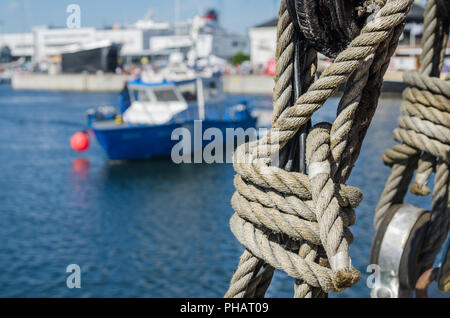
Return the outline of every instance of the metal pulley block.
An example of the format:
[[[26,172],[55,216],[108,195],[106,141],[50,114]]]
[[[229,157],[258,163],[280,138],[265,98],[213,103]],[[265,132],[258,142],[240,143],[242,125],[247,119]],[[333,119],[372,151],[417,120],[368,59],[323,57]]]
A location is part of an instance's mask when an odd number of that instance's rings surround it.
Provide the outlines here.
[[[438,13],[445,19],[447,19],[447,24],[449,23],[450,17],[450,2],[449,4],[448,0],[436,0],[436,3],[438,7]]]
[[[372,298],[405,298],[412,297],[416,282],[421,273],[421,268],[419,260],[419,254],[422,249],[427,225],[430,219],[430,213],[426,211],[411,205],[394,205],[388,211],[378,229],[372,245],[370,263],[378,265],[373,288],[371,294]]]
[[[294,21],[297,26],[308,43],[319,52],[331,58],[337,57],[338,53],[345,49],[348,45],[360,32],[366,21],[368,16],[376,11],[379,7],[380,0],[370,0],[368,1],[356,0],[285,0],[291,14],[297,18]]]

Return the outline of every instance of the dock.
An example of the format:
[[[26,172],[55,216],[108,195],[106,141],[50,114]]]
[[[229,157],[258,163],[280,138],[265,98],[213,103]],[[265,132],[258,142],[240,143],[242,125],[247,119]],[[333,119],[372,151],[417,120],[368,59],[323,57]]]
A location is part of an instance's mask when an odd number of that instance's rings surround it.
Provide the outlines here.
[[[130,78],[124,75],[108,74],[90,74],[86,73],[76,74],[58,74],[52,75],[48,74],[28,73],[22,74],[14,74],[12,77],[11,84],[14,90],[40,90],[63,91],[88,92],[118,92],[122,90],[125,82]]]
[[[126,81],[132,78],[126,75],[106,74],[102,73],[94,74],[56,74],[52,75],[48,74],[29,73],[25,74],[13,74],[11,83],[14,90],[41,90],[64,91],[89,92],[117,92],[121,91]],[[256,95],[265,94],[272,94],[274,85],[272,76],[250,75],[223,75],[224,92],[231,94],[245,95],[248,94]],[[401,93],[405,87],[401,77],[401,73],[388,73],[385,78],[383,89],[383,93]]]

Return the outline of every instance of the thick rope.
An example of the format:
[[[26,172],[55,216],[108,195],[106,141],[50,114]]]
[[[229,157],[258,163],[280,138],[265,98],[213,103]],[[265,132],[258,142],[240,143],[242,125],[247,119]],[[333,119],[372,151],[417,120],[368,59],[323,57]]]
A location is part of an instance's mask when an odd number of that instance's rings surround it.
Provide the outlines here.
[[[428,225],[423,249],[419,256],[423,272],[431,267],[435,258],[448,234],[449,226],[449,188],[450,140],[450,82],[439,79],[448,38],[449,22],[441,13],[445,8],[439,7],[439,0],[427,0],[424,19],[424,31],[422,45],[421,65],[419,72],[404,72],[404,81],[408,86],[403,95],[405,101],[401,108],[402,114],[398,121],[398,128],[394,130],[393,135],[394,139],[403,144],[395,146],[392,150],[388,150],[383,157],[384,163],[392,167],[391,173],[376,209],[374,225],[377,229],[387,211],[392,205],[402,203],[415,170],[416,174],[410,190],[414,195],[425,196],[433,193],[433,200],[431,210],[431,219]],[[430,190],[427,185],[433,171],[435,174],[434,189]]]
[[[424,29],[422,37],[422,48],[421,65],[419,71],[422,75],[433,76],[437,76],[442,68],[443,62],[443,58],[448,40],[448,19],[443,19],[438,13],[439,7],[436,0],[427,0],[424,16]]]
[[[291,107],[294,46],[293,48],[294,26],[285,3],[281,3],[279,15],[277,53],[277,70],[275,78],[273,128],[262,140],[240,146],[235,152],[234,165],[238,175],[235,179],[236,192],[232,199],[232,205],[236,213],[230,221],[232,231],[236,237],[246,248],[225,297],[255,297],[258,289],[258,296],[262,295],[270,282],[273,267],[284,271],[296,279],[294,297],[325,297],[328,292],[340,292],[356,283],[361,275],[353,268],[348,248],[354,239],[348,227],[356,223],[354,210],[362,199],[362,193],[358,189],[344,185],[359,154],[361,145],[377,105],[383,77],[404,26],[404,21],[413,0],[390,0],[382,7],[377,7],[361,32],[336,58],[333,64],[324,71],[319,79],[312,83],[315,62],[315,53],[307,47],[303,55],[301,75],[304,86],[308,87]],[[306,146],[309,174],[285,171],[278,163],[284,162],[285,150],[299,130],[338,88],[346,82],[347,87],[338,110],[338,120],[333,124],[320,124],[309,132]],[[343,176],[337,172],[339,168],[344,170]],[[279,153],[281,160],[275,159]]]
[[[377,13],[376,18],[371,21],[362,29],[361,34],[352,41],[347,49],[341,52],[332,64],[323,72],[321,77],[315,82],[311,86],[307,93],[303,94],[298,100],[294,106],[287,109],[278,119],[274,124],[272,130],[268,135],[257,142],[258,147],[252,147],[254,157],[259,154],[259,158],[266,158],[275,153],[286,144],[289,139],[293,137],[300,127],[304,125],[311,117],[314,112],[321,108],[327,99],[333,95],[336,91],[366,59],[369,56],[375,52],[380,44],[392,35],[392,30],[403,22],[410,7],[410,1],[404,0],[391,0]],[[245,156],[242,152],[245,148],[241,147],[237,154]]]
[[[339,285],[341,281],[346,281],[349,287],[355,284],[359,279],[359,272],[352,268],[349,252],[350,239],[346,236],[345,225],[340,213],[341,209],[335,193],[335,185],[331,175],[331,169],[329,160],[330,156],[330,128],[325,124],[316,127],[308,136],[308,140],[307,155],[309,168],[309,176],[312,186],[312,192],[313,200],[316,206],[316,212],[317,220],[320,226],[320,233],[321,241],[329,258],[331,267],[336,274],[335,278],[335,285]]]
[[[447,249],[446,253],[444,256],[444,260],[442,265],[440,271],[438,279],[438,285],[440,290],[445,293],[449,293],[450,291],[450,249]]]
[[[274,79],[275,83],[273,98],[274,105],[273,120],[275,121],[278,117],[289,105],[291,101],[293,88],[291,79],[293,75],[294,71],[293,59],[294,53],[293,36],[294,38],[294,25],[290,17],[285,1],[281,1],[277,29],[277,41],[276,58],[277,62],[275,75]],[[251,286],[257,287],[264,296],[265,293],[264,287],[268,288],[268,284],[263,286],[259,283],[254,282],[258,279],[258,271],[264,266],[264,262],[254,256],[247,250],[241,257],[241,261],[236,272],[233,276],[231,284],[234,288],[230,288],[224,297],[229,298],[251,298]],[[273,274],[273,268],[269,265],[264,269],[268,281],[269,279],[269,285]],[[245,262],[253,265],[248,267]]]
[[[375,112],[380,94],[384,75],[389,65],[390,58],[395,52],[399,38],[403,31],[403,26],[398,26],[392,33],[391,37],[382,43],[375,54],[375,59],[369,71],[370,75],[368,79],[367,84],[363,91],[360,104],[356,111],[355,116],[356,119],[348,136],[341,137],[347,144],[343,153],[341,154],[340,165],[335,173],[336,177],[340,182],[345,183],[349,177],[359,155],[363,141]],[[336,121],[332,127],[339,127]],[[333,158],[337,158],[336,154]],[[350,140],[353,142],[346,142]],[[334,138],[332,133],[332,138]]]

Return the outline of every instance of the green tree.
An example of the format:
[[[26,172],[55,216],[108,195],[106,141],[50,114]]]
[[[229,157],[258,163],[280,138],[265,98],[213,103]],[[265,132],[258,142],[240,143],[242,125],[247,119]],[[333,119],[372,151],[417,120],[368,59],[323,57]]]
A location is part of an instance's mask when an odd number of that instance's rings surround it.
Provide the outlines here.
[[[247,55],[242,52],[237,52],[231,59],[231,63],[235,66],[241,64],[245,61],[249,61],[250,60],[250,56]]]

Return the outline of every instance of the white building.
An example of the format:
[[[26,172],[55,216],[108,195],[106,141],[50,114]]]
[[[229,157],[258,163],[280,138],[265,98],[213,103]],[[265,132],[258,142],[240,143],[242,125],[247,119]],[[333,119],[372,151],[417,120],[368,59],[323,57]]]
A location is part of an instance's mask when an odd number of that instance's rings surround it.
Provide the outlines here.
[[[75,29],[57,28],[38,27],[33,29],[34,47],[34,53],[33,57],[35,61],[40,61],[44,58],[59,55],[64,48],[65,47],[75,45],[87,45],[96,41],[96,30],[93,28],[85,28]]]
[[[193,45],[195,36],[197,58],[202,58],[214,55],[227,60],[239,52],[249,54],[249,48],[247,36],[229,32],[219,26],[217,22],[206,17],[197,17],[193,20],[186,23],[179,23],[174,25],[171,34],[158,36],[151,36],[149,46],[152,51],[166,50],[179,50],[186,53]],[[195,31],[196,35],[193,34],[193,27],[198,29]]]
[[[241,52],[245,54],[250,54],[249,41],[247,36],[242,35],[233,33],[228,33],[223,30],[219,31],[214,34],[209,34],[209,43],[211,43],[211,49],[210,54],[218,56],[223,58],[228,59],[235,55],[236,53]],[[209,55],[209,54],[204,54],[205,57]]]
[[[132,55],[137,55],[141,53],[144,49],[144,42],[149,39],[145,39],[145,31],[140,29],[133,29],[106,29],[96,30],[95,35],[96,41],[107,40],[113,43],[117,43],[122,45],[121,55],[125,56]]]
[[[7,46],[11,49],[11,55],[18,57],[26,57],[31,58],[34,53],[34,39],[32,33],[20,33],[16,34],[0,34],[0,48]]]
[[[36,61],[40,61],[44,58],[59,55],[65,48],[76,45],[83,46],[89,45],[100,41],[107,40],[113,43],[122,44],[121,55],[140,55],[145,48],[145,43],[149,43],[149,31],[136,28],[118,29],[104,29],[84,28],[76,29],[58,28],[36,27],[31,33],[17,34],[6,34],[0,35],[0,48],[7,45],[11,50],[13,56],[20,57],[32,57]]]
[[[261,67],[267,67],[267,62],[275,58],[276,46],[277,23],[278,19],[274,19],[264,23],[256,26],[249,29],[250,46],[250,50],[251,62],[254,66]]]
[[[214,55],[225,59],[229,59],[237,53],[239,52],[248,53],[248,46],[246,37],[231,35],[200,34],[197,40],[196,47],[197,57],[202,58]],[[167,36],[155,36],[150,38],[150,49],[155,52],[159,51],[178,50],[187,53],[193,44],[192,39],[188,36],[171,35]]]
[[[79,29],[35,27],[31,33],[19,34],[0,34],[0,47],[9,46],[13,56],[22,57],[20,56],[32,57],[34,61],[41,61],[46,58],[59,55],[68,47],[90,45],[105,40],[122,45],[121,55],[128,61],[132,60],[137,61],[143,56],[149,56],[162,54],[166,55],[176,51],[188,54],[194,42],[192,35],[193,21],[200,21],[196,43],[196,54],[200,59],[212,55],[228,59],[238,52],[249,53],[248,36],[228,32],[219,26],[216,20],[213,20],[207,16],[203,17],[197,17],[192,21],[173,24],[165,22],[159,22],[152,19],[150,14],[143,19],[132,25],[123,27],[115,26],[110,29],[80,28]]]

